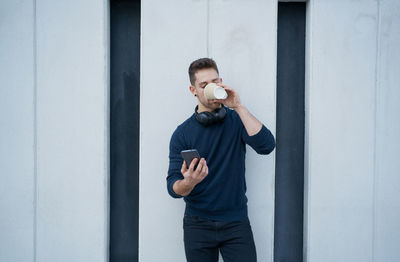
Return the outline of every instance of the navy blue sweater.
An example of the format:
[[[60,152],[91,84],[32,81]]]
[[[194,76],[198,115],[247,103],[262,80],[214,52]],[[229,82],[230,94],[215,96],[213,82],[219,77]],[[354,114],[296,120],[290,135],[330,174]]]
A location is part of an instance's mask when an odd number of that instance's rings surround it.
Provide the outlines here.
[[[182,150],[197,149],[201,157],[205,158],[209,169],[209,173],[203,181],[196,185],[189,195],[184,198],[186,205],[185,213],[191,215],[219,221],[231,221],[245,219],[247,216],[247,205],[245,171],[245,160],[246,144],[250,145],[258,154],[268,154],[273,151],[275,144],[275,139],[269,130],[263,125],[261,130],[253,136],[249,136],[238,114],[233,109],[228,109],[226,117],[223,122],[206,127],[200,124],[196,119],[194,114],[175,129],[170,141],[169,166],[167,181],[167,188],[170,195],[175,198],[183,197],[173,192],[173,184],[178,180],[183,178],[181,171],[183,160],[180,153]]]

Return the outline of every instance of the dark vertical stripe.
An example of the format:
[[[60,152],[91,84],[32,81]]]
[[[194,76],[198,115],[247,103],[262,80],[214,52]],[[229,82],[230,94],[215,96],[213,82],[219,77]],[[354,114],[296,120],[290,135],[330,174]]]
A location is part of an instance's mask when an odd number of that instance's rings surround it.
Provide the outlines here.
[[[110,100],[110,159],[110,262],[138,261],[139,180],[139,112],[140,56],[140,1],[116,0],[111,0],[110,5],[111,10],[110,19],[110,70]]]
[[[305,14],[306,8],[305,3],[278,3],[278,39],[277,62],[277,135],[276,160],[275,201],[274,256],[274,262],[303,261],[303,206],[304,184],[304,114],[305,64]]]

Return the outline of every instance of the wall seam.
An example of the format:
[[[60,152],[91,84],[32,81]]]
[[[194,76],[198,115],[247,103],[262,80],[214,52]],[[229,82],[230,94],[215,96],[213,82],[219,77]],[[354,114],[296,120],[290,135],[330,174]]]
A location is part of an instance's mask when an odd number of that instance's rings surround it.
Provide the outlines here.
[[[377,180],[378,166],[377,156],[378,140],[377,134],[378,132],[378,125],[379,91],[379,68],[380,46],[380,38],[379,40],[380,34],[381,21],[380,10],[380,1],[378,0],[377,3],[377,12],[376,35],[375,72],[375,87],[374,116],[374,145],[373,156],[374,162],[373,185],[373,204],[372,213],[373,211],[372,218],[372,261],[378,261],[375,259],[376,255],[376,241],[377,231],[376,227],[377,219],[377,190],[378,190],[377,186],[378,178]]]
[[[311,177],[312,169],[311,161],[312,157],[312,147],[310,141],[312,137],[312,94],[313,72],[314,65],[313,54],[312,49],[313,51],[314,29],[314,18],[313,14],[315,9],[314,1],[309,1],[306,12],[308,12],[309,24],[309,32],[305,35],[310,37],[306,40],[308,45],[308,49],[309,53],[305,55],[307,55],[309,60],[308,64],[308,68],[309,72],[307,72],[309,81],[307,86],[305,87],[308,94],[307,100],[308,117],[304,118],[308,120],[308,126],[306,127],[308,131],[308,144],[307,146],[308,150],[307,161],[307,211],[307,221],[303,222],[308,224],[306,226],[307,231],[305,235],[306,239],[305,243],[307,244],[305,257],[306,261],[311,261],[311,224],[312,217],[310,213],[311,213],[312,184],[312,175]],[[307,13],[306,18],[307,20]]]
[[[275,252],[274,254],[275,239],[275,194],[276,196],[275,186],[276,178],[275,180],[276,172],[276,148],[272,156],[272,160],[274,164],[273,171],[274,175],[272,179],[271,196],[273,207],[273,211],[271,215],[271,222],[270,226],[272,229],[270,251],[271,249],[270,261],[274,261]],[[274,11],[275,16],[274,20],[275,24],[275,29],[276,29],[274,45],[275,55],[275,86],[273,96],[274,96],[273,100],[275,103],[275,117],[274,121],[275,127],[274,126],[275,132],[275,137],[276,139],[277,127],[277,123],[276,125],[277,119],[277,77],[278,47],[278,12],[279,4],[277,0],[274,5],[275,13]]]
[[[110,11],[110,4],[109,0],[103,0],[103,30],[104,64],[104,70],[103,74],[104,80],[104,122],[104,149],[103,153],[105,158],[103,170],[104,174],[103,186],[104,194],[104,239],[104,262],[109,261],[109,256],[110,222],[110,172],[109,174],[110,166],[110,155],[109,151],[110,147],[109,139],[110,135],[110,104],[109,100],[110,96],[110,80],[109,76],[110,68],[109,58],[110,52],[109,53],[110,47],[109,35],[110,31],[110,21],[109,17]]]
[[[207,36],[206,43],[206,47],[207,57],[210,57],[210,0],[207,0],[207,27],[206,38]]]
[[[33,133],[34,131],[33,139],[34,137],[33,146],[34,164],[33,195],[33,261],[36,262],[37,260],[37,203],[38,195],[37,197],[38,192],[37,183],[38,179],[37,178],[37,19],[36,0],[33,0],[33,90]]]
[[[142,229],[140,225],[142,220],[141,213],[142,215],[143,204],[141,199],[142,193],[141,177],[143,168],[142,160],[143,152],[143,133],[144,133],[141,113],[145,112],[144,108],[144,89],[145,85],[144,80],[144,60],[143,58],[145,53],[143,44],[145,37],[144,23],[146,20],[141,18],[145,17],[145,1],[140,1],[140,19],[139,32],[140,36],[139,43],[139,80],[139,120],[138,118],[139,125],[138,144],[139,148],[137,149],[139,154],[138,159],[138,214],[138,219],[137,252],[138,262],[142,261],[141,247],[142,243],[141,239],[143,234],[141,231]]]

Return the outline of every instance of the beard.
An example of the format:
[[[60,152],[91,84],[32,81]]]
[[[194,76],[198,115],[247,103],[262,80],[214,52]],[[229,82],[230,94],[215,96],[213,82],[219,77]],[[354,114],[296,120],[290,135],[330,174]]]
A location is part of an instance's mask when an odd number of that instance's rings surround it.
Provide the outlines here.
[[[207,100],[207,102],[206,103],[202,103],[204,107],[209,109],[213,111],[214,110],[221,107],[223,105],[219,102],[215,102],[212,100]]]

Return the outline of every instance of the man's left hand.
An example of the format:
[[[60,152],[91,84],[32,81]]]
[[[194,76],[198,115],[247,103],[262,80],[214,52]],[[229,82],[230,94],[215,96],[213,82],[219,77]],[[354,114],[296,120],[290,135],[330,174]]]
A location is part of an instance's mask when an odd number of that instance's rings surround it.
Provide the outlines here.
[[[216,84],[224,88],[228,95],[229,96],[225,99],[216,99],[215,101],[219,102],[228,107],[234,109],[240,107],[241,103],[239,95],[236,91],[228,86],[221,83]]]

